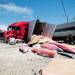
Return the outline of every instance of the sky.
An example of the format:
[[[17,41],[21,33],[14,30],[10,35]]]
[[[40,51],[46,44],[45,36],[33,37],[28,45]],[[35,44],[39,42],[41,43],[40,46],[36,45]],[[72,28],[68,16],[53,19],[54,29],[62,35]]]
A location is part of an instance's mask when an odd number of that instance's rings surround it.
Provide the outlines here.
[[[63,8],[61,2],[61,0],[0,0],[0,28],[5,29],[6,29],[7,26],[15,22],[24,21],[33,21],[37,19],[37,18],[41,20],[39,21],[44,21],[54,24],[59,24],[64,23],[66,22],[66,18],[64,14]],[[64,8],[65,6],[66,14],[67,14],[69,18],[69,22],[74,20],[75,18],[75,0],[63,0]]]

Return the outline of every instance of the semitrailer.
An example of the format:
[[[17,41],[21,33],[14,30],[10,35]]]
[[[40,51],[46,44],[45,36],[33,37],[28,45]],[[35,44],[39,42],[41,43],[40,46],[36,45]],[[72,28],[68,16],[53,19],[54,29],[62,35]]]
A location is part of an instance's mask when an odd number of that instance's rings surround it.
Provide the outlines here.
[[[71,23],[67,23],[61,24],[56,26],[55,32],[53,38],[55,40],[59,41],[60,40],[66,42],[74,42],[75,40],[75,22],[69,22]]]

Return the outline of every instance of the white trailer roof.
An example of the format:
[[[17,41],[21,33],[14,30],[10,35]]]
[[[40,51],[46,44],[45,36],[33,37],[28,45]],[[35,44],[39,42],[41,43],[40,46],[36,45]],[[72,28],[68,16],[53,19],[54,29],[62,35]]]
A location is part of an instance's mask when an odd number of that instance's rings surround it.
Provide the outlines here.
[[[57,25],[56,29],[60,29],[64,28],[71,27],[75,26],[75,22],[69,22],[71,23],[66,23]]]

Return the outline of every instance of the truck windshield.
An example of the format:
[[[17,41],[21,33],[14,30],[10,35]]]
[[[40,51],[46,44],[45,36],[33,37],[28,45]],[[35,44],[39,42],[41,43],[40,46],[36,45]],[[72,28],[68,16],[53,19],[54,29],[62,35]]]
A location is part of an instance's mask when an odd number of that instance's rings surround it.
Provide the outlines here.
[[[11,26],[13,27],[9,27],[8,30],[20,30],[20,27],[16,26]]]
[[[14,26],[10,27],[8,27],[8,30],[15,30],[17,28]]]

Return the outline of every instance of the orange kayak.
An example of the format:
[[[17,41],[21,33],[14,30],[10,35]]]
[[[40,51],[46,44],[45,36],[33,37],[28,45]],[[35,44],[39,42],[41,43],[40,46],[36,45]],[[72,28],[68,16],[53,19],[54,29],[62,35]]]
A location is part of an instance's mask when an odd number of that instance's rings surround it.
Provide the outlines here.
[[[58,53],[57,52],[56,50],[52,50],[44,48],[40,48],[38,49],[32,49],[32,52],[36,53],[43,56],[48,56],[54,58],[52,57],[56,57],[54,56]]]

